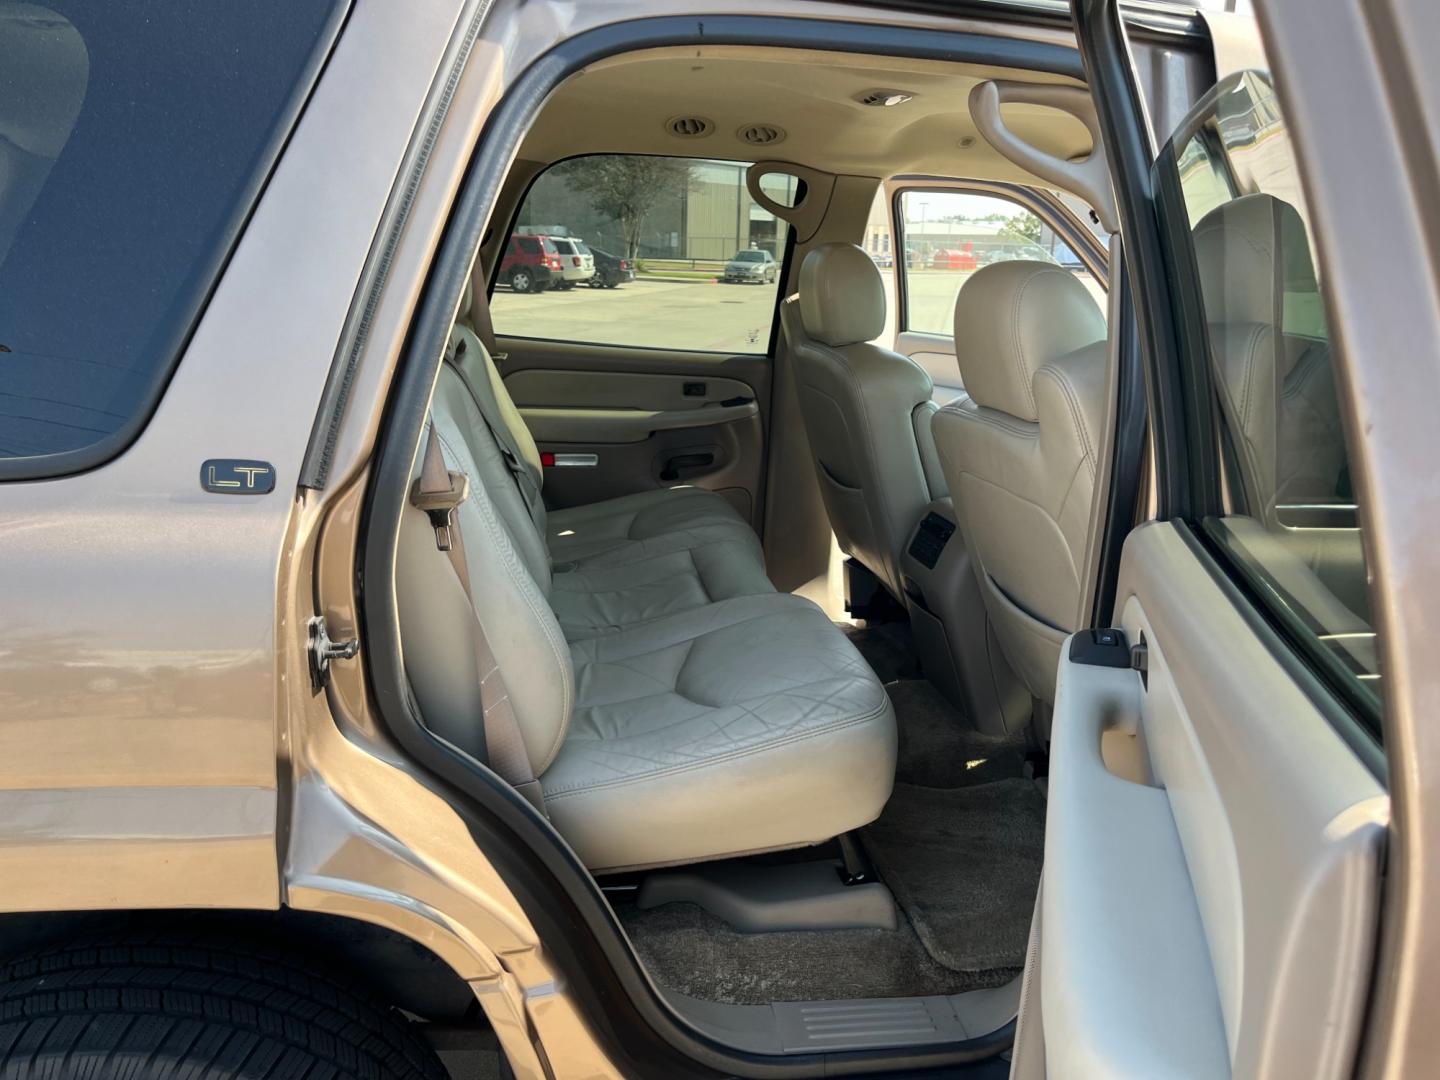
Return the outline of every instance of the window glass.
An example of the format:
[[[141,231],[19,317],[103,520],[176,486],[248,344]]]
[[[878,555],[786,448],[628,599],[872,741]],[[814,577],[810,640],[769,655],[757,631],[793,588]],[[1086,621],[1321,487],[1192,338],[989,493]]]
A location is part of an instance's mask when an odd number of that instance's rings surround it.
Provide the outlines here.
[[[886,322],[880,336],[872,340],[886,348],[895,348],[896,340],[894,263],[894,247],[890,221],[890,202],[885,186],[882,182],[877,188],[867,221],[862,246],[880,271],[886,305]]]
[[[516,239],[545,237],[546,252],[509,247],[494,274],[492,315],[497,334],[620,346],[762,354],[769,346],[788,227],[754,201],[746,187],[748,163],[633,155],[594,155],[555,164],[537,179],[523,202],[515,224]],[[550,237],[580,241],[578,253],[558,252]]]
[[[1372,722],[1378,721],[1380,688],[1375,637],[1370,622],[1366,567],[1311,229],[1289,135],[1268,75],[1246,71],[1226,79],[1205,99],[1162,154],[1160,167],[1178,181],[1203,300],[1208,349],[1192,349],[1187,361],[1202,367],[1215,407],[1223,505],[1201,523],[1290,636]]]
[[[42,475],[93,464],[128,441],[153,406],[294,117],[335,28],[334,0],[257,0],[252,4],[201,4],[156,0],[140,5],[28,0],[0,5],[0,475]]]
[[[1106,306],[1104,290],[1070,247],[1042,218],[1015,202],[1000,196],[970,192],[913,190],[902,192],[900,199],[901,228],[904,239],[903,271],[905,283],[904,330],[952,336],[955,299],[961,287],[977,269],[995,262],[1013,260],[1034,260],[1052,263],[1071,270],[1094,294],[1103,314]]]

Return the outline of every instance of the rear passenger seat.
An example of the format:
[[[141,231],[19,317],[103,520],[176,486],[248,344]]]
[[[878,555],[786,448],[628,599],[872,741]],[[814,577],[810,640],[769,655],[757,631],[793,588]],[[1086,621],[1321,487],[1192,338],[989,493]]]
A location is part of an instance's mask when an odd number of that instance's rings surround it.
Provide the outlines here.
[[[458,323],[433,396],[431,415],[447,467],[469,477],[469,495],[459,509],[474,606],[467,599],[424,513],[411,507],[403,519],[397,585],[407,671],[426,721],[437,734],[474,756],[484,755],[479,671],[470,635],[478,619],[500,668],[549,817],[591,869],[610,870],[682,863],[820,842],[874,820],[890,795],[897,753],[894,715],[885,690],[848,640],[813,603],[775,590],[765,574],[758,537],[723,498],[699,489],[674,487],[547,514],[540,497],[542,474],[537,450],[479,339]]]

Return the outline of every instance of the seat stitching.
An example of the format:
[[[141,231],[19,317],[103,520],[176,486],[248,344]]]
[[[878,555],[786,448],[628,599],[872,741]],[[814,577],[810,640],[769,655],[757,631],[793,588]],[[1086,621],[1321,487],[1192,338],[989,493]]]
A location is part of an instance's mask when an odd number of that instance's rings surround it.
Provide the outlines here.
[[[961,419],[983,423],[1013,435],[1034,440],[1041,436],[1037,423],[1020,420],[1002,412],[976,403],[969,397],[962,402],[953,403],[942,408],[937,415],[944,413]]]
[[[1036,374],[1048,376],[1064,394],[1068,408],[1081,440],[1084,460],[1089,466],[1093,477],[1095,466],[1095,455],[1092,442],[1076,395],[1066,375],[1050,364],[1041,367]]]
[[[863,716],[844,720],[744,749],[686,764],[597,784],[549,789],[545,791],[546,798],[558,800],[582,793],[605,790],[687,773],[740,759],[822,735],[869,722],[884,714],[889,705],[888,699],[877,709]]]
[[[1046,268],[1032,271],[1017,291],[1013,304],[1012,319],[1012,334],[1015,345],[1015,358],[1021,385],[1032,412],[1038,414],[1038,409],[1031,383],[1033,376],[1027,378],[1028,368],[1026,364],[1023,340],[1020,334],[1020,308],[1025,293],[1035,281],[1049,274],[1064,274],[1062,271]]]

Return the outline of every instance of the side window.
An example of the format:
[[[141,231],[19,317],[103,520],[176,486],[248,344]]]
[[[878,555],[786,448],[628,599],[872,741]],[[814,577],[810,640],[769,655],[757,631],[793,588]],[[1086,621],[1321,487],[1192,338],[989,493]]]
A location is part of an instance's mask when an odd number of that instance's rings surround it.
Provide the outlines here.
[[[636,155],[593,155],[556,163],[537,179],[523,201],[501,263],[493,271],[492,314],[496,332],[507,336],[616,346],[735,353],[765,353],[771,337],[788,228],[752,199],[745,184],[749,163]],[[782,202],[786,192],[766,192]]]
[[[975,271],[996,261],[1033,260],[1053,263],[1070,269],[1093,292],[1103,313],[1106,307],[1104,290],[1069,245],[1041,217],[1006,197],[971,192],[907,190],[900,194],[898,215],[902,234],[903,258],[898,250],[895,257],[904,281],[901,329],[914,332],[952,336],[955,299],[962,285]]]
[[[42,1],[0,6],[0,477],[44,477],[93,466],[120,451],[147,421],[337,32],[346,5],[327,0],[203,5],[157,0],[138,12],[125,5]]]
[[[877,188],[867,220],[862,246],[880,271],[886,302],[886,325],[876,342],[886,348],[894,348],[897,328],[896,319],[895,248],[890,219],[890,203],[885,185],[881,183]]]
[[[1186,219],[1189,248],[1204,304],[1205,343],[1193,343],[1186,357],[1211,399],[1215,428],[1208,450],[1218,475],[1218,505],[1203,508],[1199,527],[1214,541],[1235,574],[1296,646],[1379,733],[1380,676],[1367,595],[1368,575],[1350,469],[1313,237],[1290,137],[1268,74],[1243,72],[1227,78],[1206,97],[1160,155],[1157,180]]]

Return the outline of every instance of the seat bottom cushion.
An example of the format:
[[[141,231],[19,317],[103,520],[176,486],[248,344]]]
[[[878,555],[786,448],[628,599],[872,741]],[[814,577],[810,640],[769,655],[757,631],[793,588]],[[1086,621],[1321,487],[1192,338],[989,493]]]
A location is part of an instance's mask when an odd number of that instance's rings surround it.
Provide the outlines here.
[[[577,697],[565,743],[542,779],[549,817],[590,868],[609,870],[680,863],[821,842],[877,818],[890,793],[895,771],[896,733],[893,710],[884,688],[852,645],[814,604],[790,594],[769,594],[728,600],[572,644]]]

